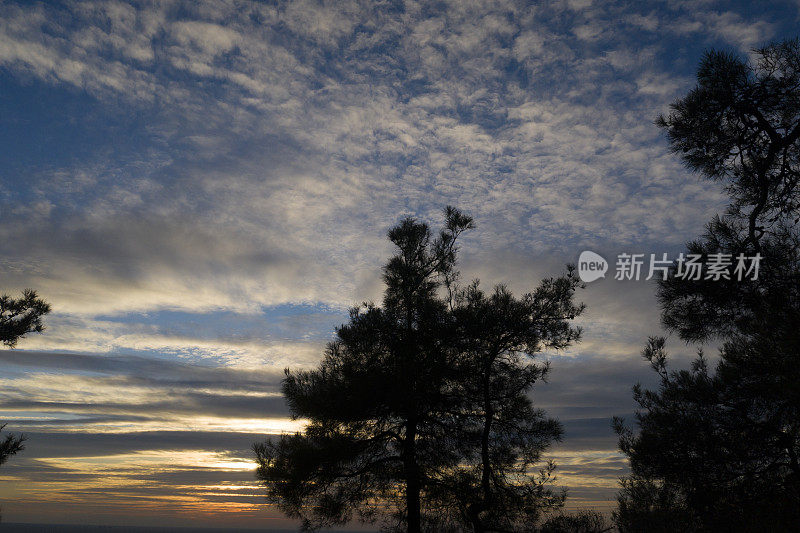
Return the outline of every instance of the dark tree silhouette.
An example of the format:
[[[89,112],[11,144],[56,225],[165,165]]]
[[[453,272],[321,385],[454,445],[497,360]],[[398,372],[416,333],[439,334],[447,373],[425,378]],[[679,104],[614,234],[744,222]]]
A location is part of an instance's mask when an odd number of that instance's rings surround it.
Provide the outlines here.
[[[747,218],[747,242],[758,250],[758,240],[765,230],[764,224],[787,215],[797,216],[800,208],[797,191],[800,169],[798,150],[800,146],[800,41],[796,39],[776,43],[754,51],[757,58],[752,64],[734,53],[712,50],[704,55],[697,74],[698,85],[683,98],[672,105],[672,113],[657,119],[656,124],[665,129],[672,150],[679,154],[688,167],[711,179],[724,181],[733,200],[732,212]]]
[[[21,299],[15,299],[7,295],[0,296],[0,342],[6,346],[11,348],[15,347],[19,339],[32,332],[41,332],[45,329],[42,320],[43,316],[50,312],[50,305],[38,298],[35,291],[26,288]],[[23,450],[25,437],[8,434],[0,443],[0,465],[4,464],[11,456]],[[0,425],[0,430],[4,429],[6,425]]]
[[[35,291],[26,288],[21,299],[15,299],[7,295],[0,296],[0,343],[13,348],[19,339],[32,332],[41,332],[45,329],[41,318],[50,311],[50,305],[38,298]]]
[[[544,349],[564,349],[579,338],[581,332],[570,323],[584,308],[573,303],[573,295],[581,283],[571,267],[564,277],[545,279],[536,290],[517,299],[502,285],[487,296],[475,282],[457,295],[454,311],[457,330],[456,341],[459,351],[457,393],[462,398],[458,432],[464,452],[458,469],[437,480],[427,497],[430,502],[438,502],[437,518],[450,516],[453,523],[460,523],[474,532],[531,530],[542,514],[563,505],[564,494],[553,494],[545,484],[550,481],[552,465],[531,476],[542,452],[555,440],[560,440],[563,431],[559,423],[534,407],[528,393],[533,385],[546,377],[548,365],[533,364],[531,358]]]
[[[759,237],[759,252],[749,242],[746,222],[729,215],[724,217],[717,216],[708,224],[706,233],[699,239],[687,244],[688,253],[702,256],[705,262],[713,254],[729,254],[733,259],[740,254],[753,258],[757,252],[761,257],[757,281],[746,277],[740,281],[730,272],[730,279],[709,280],[701,279],[696,280],[670,276],[658,285],[657,294],[662,311],[662,321],[667,328],[678,333],[686,341],[703,342],[756,332],[771,324],[797,323],[800,317],[797,303],[800,299],[800,239],[796,225],[785,220],[770,225],[769,232]]]
[[[547,519],[538,531],[538,533],[604,533],[612,531],[613,527],[609,524],[607,519],[601,514],[597,512],[589,510],[581,510],[576,513],[571,515],[563,514],[558,514]]]
[[[637,416],[640,431],[635,435],[617,421],[621,449],[630,458],[632,475],[621,492],[618,514],[622,531],[652,530],[651,524],[661,522],[673,530],[698,531],[744,531],[764,528],[781,531],[800,522],[800,469],[796,460],[800,447],[800,399],[796,355],[793,362],[767,335],[748,345],[730,342],[725,344],[715,373],[711,372],[701,354],[689,370],[668,371],[663,339],[652,339],[643,353],[661,378],[657,392],[635,387],[634,396],[641,409]]]
[[[303,432],[255,445],[259,477],[266,485],[268,498],[289,516],[302,519],[305,530],[357,520],[383,520],[386,529],[410,531],[529,531],[544,512],[560,506],[564,497],[547,489],[552,464],[533,476],[530,472],[545,448],[562,434],[561,426],[533,406],[527,392],[547,371],[547,366],[533,364],[528,358],[545,348],[562,349],[576,340],[580,332],[568,323],[584,309],[571,301],[579,282],[571,269],[562,277],[546,280],[532,293],[517,299],[501,285],[490,295],[483,294],[476,282],[461,290],[456,285],[456,239],[473,225],[471,219],[451,207],[446,210],[446,226],[435,240],[427,225],[406,219],[388,233],[399,252],[384,267],[385,294],[381,308],[368,303],[351,311],[349,323],[340,327],[318,370],[287,373],[283,388],[293,416],[310,421]]]
[[[380,516],[376,504],[388,504],[395,510],[398,523],[405,523],[409,532],[421,531],[421,494],[434,471],[454,467],[458,460],[457,445],[448,419],[452,397],[447,388],[452,379],[452,321],[445,301],[437,295],[440,289],[450,286],[455,279],[456,243],[459,234],[472,227],[472,220],[453,208],[446,209],[446,226],[435,240],[428,226],[407,218],[389,232],[389,238],[399,249],[384,268],[385,293],[382,308],[368,303],[351,311],[350,322],[337,329],[337,339],[329,344],[319,370],[287,373],[283,389],[293,416],[310,420],[304,432],[255,446],[259,478],[265,481],[269,496],[288,516],[301,518],[306,529],[347,522],[355,517],[368,522]]]
[[[23,443],[25,440],[25,436],[17,436],[9,434],[0,442],[0,465],[4,464],[8,459],[8,458],[25,449]],[[5,428],[6,424],[2,424],[0,427],[0,432]]]
[[[668,371],[663,339],[652,338],[643,353],[661,379],[658,391],[634,388],[639,432],[635,434],[615,419],[621,448],[631,461],[632,476],[624,480],[615,519],[621,531],[709,531],[792,530],[800,521],[800,243],[797,225],[799,191],[797,185],[800,155],[800,53],[797,39],[771,45],[756,51],[758,62],[753,66],[730,54],[711,52],[706,54],[698,74],[698,87],[673,106],[673,114],[656,122],[667,131],[671,146],[691,168],[712,179],[725,179],[732,205],[724,215],[713,218],[702,238],[688,244],[689,254],[762,255],[758,279],[738,280],[729,269],[730,280],[683,279],[675,271],[657,287],[664,325],[687,341],[722,340],[719,360],[713,372],[701,352],[689,370]]]
[[[613,520],[620,533],[638,533],[648,532],[658,533],[689,532],[698,530],[693,514],[684,501],[678,485],[663,480],[633,474],[621,479],[622,489],[618,496],[618,507],[612,514]]]

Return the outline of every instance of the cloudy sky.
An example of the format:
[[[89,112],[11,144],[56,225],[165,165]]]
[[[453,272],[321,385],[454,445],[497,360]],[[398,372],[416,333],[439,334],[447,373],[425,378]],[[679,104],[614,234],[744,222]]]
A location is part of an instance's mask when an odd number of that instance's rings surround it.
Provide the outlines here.
[[[682,168],[651,121],[691,87],[701,53],[712,46],[740,52],[796,33],[800,11],[797,1],[753,2],[607,2],[580,0],[545,2],[451,0],[436,2],[60,2],[38,3],[0,1],[0,293],[33,287],[54,306],[44,335],[29,337],[15,350],[0,350],[0,419],[30,437],[26,450],[0,469],[0,497],[5,521],[197,525],[284,526],[289,524],[259,496],[249,446],[267,435],[294,429],[278,390],[283,367],[312,367],[350,305],[381,296],[380,268],[392,250],[384,237],[388,228],[408,214],[438,224],[442,207],[451,203],[475,217],[477,229],[464,238],[461,257],[463,278],[507,283],[518,293],[531,289],[542,276],[557,274],[585,248],[605,254],[678,252],[726,202],[717,185],[701,181]],[[588,305],[583,343],[562,354],[546,354],[552,365],[551,382],[536,389],[533,398],[566,425],[565,440],[549,453],[560,464],[558,485],[570,488],[569,507],[609,508],[626,463],[616,452],[609,417],[632,413],[631,384],[653,381],[638,354],[648,334],[660,333],[652,284],[602,279],[579,295]],[[678,362],[694,349],[671,339]]]

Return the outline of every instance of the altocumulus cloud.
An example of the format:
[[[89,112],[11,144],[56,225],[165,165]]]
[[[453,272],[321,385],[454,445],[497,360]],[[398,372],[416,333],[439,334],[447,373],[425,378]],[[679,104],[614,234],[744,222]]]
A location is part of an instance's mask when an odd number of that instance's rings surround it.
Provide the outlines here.
[[[26,340],[19,352],[3,355],[3,415],[32,436],[27,453],[2,474],[18,480],[5,507],[8,518],[33,516],[34,500],[48,510],[67,500],[112,522],[115,511],[101,493],[117,494],[137,521],[183,509],[188,520],[213,500],[205,519],[234,502],[244,524],[259,515],[245,448],[261,435],[290,427],[277,387],[283,366],[311,366],[352,303],[380,298],[380,267],[389,250],[384,231],[406,214],[435,220],[444,204],[457,205],[475,217],[479,228],[463,241],[463,276],[527,291],[542,275],[553,275],[586,247],[608,255],[621,251],[668,252],[681,248],[725,202],[718,189],[691,177],[670,154],[651,120],[690,87],[700,53],[710,45],[744,52],[768,40],[792,35],[798,20],[797,3],[775,2],[755,13],[747,3],[691,2],[486,2],[446,2],[123,2],[1,3],[0,8],[0,176],[0,290],[36,287],[54,306],[47,334]],[[607,279],[586,289],[585,342],[564,354],[553,354],[553,381],[541,390],[541,402],[567,423],[566,442],[555,452],[578,501],[601,502],[609,499],[623,465],[614,453],[607,417],[630,412],[629,386],[647,373],[636,355],[646,335],[658,331],[658,312],[649,283],[630,284],[622,290]]]

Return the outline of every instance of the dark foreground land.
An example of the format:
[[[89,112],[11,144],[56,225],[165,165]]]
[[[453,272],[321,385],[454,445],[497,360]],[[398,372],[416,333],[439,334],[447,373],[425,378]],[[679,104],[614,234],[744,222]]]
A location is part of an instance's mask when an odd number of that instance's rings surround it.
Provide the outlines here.
[[[1,523],[0,528],[0,533],[111,533],[239,533],[251,533],[256,531],[270,533],[295,533],[297,529],[270,529],[262,528],[258,529],[242,528],[209,528],[187,527],[158,527],[124,526],[81,525],[59,524],[34,524],[12,523]],[[337,533],[367,533],[363,531],[331,530]]]

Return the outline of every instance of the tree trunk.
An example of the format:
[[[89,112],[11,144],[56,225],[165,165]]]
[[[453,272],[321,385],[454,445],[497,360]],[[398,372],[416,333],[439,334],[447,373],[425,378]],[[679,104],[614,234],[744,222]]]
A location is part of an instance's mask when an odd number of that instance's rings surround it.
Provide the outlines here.
[[[484,377],[483,389],[484,397],[484,425],[481,442],[482,474],[482,488],[485,507],[491,506],[491,490],[490,485],[491,469],[491,465],[489,453],[489,442],[494,414],[491,400],[490,381],[491,377],[488,370]]]
[[[421,529],[421,502],[420,498],[421,490],[421,484],[419,467],[417,463],[416,452],[416,422],[412,420],[408,420],[406,427],[404,458],[406,479],[406,500],[408,527],[407,528],[408,533],[420,533]]]
[[[485,529],[483,522],[480,518],[480,512],[491,508],[492,502],[491,483],[491,461],[489,451],[489,442],[494,414],[491,398],[491,363],[484,368],[483,383],[483,392],[484,426],[481,441],[481,450],[482,472],[481,487],[483,495],[480,507],[475,514],[474,524],[476,533],[483,533]]]

